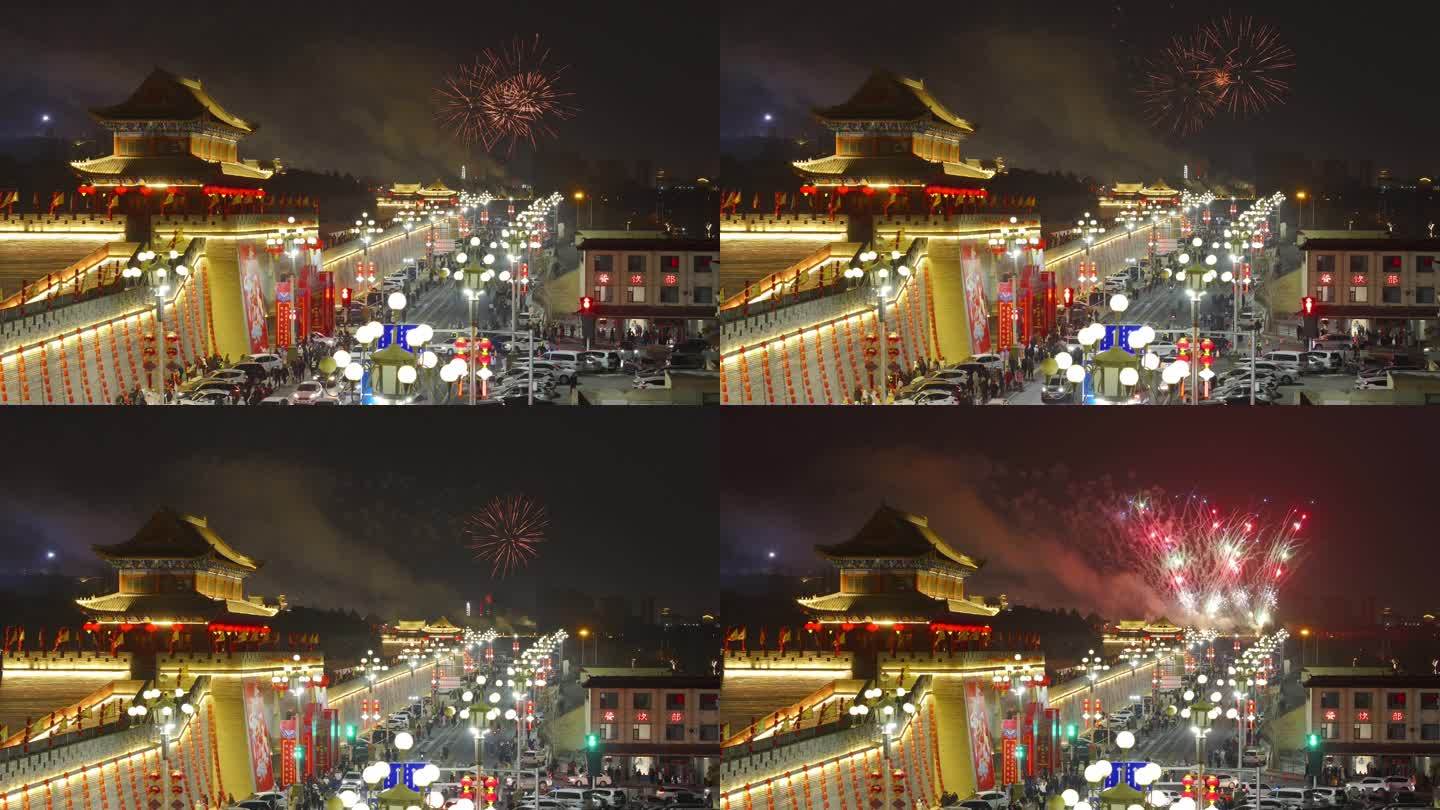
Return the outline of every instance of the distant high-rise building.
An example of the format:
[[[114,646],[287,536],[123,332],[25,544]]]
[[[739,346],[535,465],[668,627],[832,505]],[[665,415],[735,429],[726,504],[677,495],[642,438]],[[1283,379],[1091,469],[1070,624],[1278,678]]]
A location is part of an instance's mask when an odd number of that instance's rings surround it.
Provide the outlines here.
[[[656,616],[655,609],[655,598],[651,596],[641,598],[640,617],[644,624],[653,624]]]

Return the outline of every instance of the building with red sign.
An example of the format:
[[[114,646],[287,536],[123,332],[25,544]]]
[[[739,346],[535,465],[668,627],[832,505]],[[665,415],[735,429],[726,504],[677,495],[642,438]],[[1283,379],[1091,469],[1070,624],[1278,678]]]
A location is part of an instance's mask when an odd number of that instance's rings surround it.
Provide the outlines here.
[[[1343,768],[1345,775],[1412,775],[1426,772],[1428,765],[1440,756],[1440,675],[1409,675],[1343,674],[1327,667],[1302,681],[1307,691],[1306,732],[1318,735],[1320,751],[1329,766]]]
[[[1304,253],[1302,295],[1315,299],[1314,315],[1319,332],[1350,335],[1362,329],[1375,335],[1372,343],[1403,346],[1418,345],[1435,336],[1440,307],[1436,297],[1437,267],[1440,263],[1440,239],[1334,238],[1326,237],[1305,239],[1300,246]]]
[[[685,339],[703,336],[715,324],[720,246],[718,239],[627,238],[582,238],[576,245],[581,254],[581,290],[592,299],[597,332],[607,340],[612,329],[618,337],[633,331],[655,335],[660,340],[674,339],[678,343]]]
[[[586,692],[586,733],[598,733],[603,755],[611,759],[608,765],[631,777],[655,774],[660,781],[704,785],[709,770],[719,758],[721,733],[719,704],[720,676],[644,675],[598,675],[582,679]]]

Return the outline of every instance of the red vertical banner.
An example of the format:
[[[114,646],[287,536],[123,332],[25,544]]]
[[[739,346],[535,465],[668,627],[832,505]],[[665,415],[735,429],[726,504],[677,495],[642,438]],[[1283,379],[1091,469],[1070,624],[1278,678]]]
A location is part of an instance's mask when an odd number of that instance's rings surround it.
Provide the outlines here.
[[[335,764],[333,757],[335,709],[322,709],[315,733],[315,747],[314,767],[324,772],[330,771]]]
[[[297,722],[295,718],[283,720],[281,724],[280,765],[280,788],[286,788],[299,781],[298,776],[296,753],[297,743]]]
[[[1015,304],[1014,281],[1007,280],[998,282],[997,295],[997,331],[998,337],[996,349],[1002,351],[1011,348],[1015,342],[1014,322],[1015,318]]]
[[[1016,739],[1007,737],[1002,742],[1002,784],[1009,785],[1020,782],[1016,758],[1018,743]],[[1005,721],[1009,723],[1014,721]]]
[[[961,266],[965,301],[971,345],[971,355],[991,352],[991,335],[989,327],[989,309],[985,293],[985,274],[980,262],[977,248],[971,244],[962,247]]]
[[[1043,296],[1042,295],[1043,327],[1046,337],[1056,328],[1058,302],[1055,271],[1041,271],[1040,275],[1042,280]]]
[[[299,730],[298,741],[306,755],[297,763],[299,772],[307,778],[313,775],[317,758],[315,739],[317,735],[317,726],[321,709],[316,703],[312,702],[305,705],[303,720]]]
[[[276,334],[275,343],[277,347],[283,349],[292,345],[294,309],[292,285],[291,281],[276,282],[275,296],[276,302]]]
[[[321,272],[319,279],[320,294],[318,298],[318,316],[314,321],[317,330],[326,335],[334,335],[335,313],[335,298],[334,275],[330,272]]]
[[[1043,716],[1038,702],[1032,701],[1025,705],[1021,742],[1024,746],[1025,754],[1021,761],[1025,776],[1034,776],[1036,772],[1038,756],[1036,743],[1038,735],[1037,725]]]

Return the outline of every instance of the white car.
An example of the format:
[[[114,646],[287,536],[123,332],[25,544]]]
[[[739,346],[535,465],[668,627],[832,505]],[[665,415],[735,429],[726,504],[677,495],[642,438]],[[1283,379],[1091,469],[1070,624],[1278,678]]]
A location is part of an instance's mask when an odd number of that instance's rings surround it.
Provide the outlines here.
[[[212,392],[206,393],[196,392],[179,399],[177,404],[187,406],[221,406],[230,404],[230,398],[227,393],[219,392]]]
[[[278,791],[269,791],[254,794],[250,799],[258,799],[267,801],[274,805],[279,810],[284,810],[287,806],[288,802],[286,794]]]
[[[518,353],[523,354],[530,352],[530,340],[525,337],[518,337],[504,343],[502,347],[504,352],[508,354]],[[539,355],[548,350],[548,344],[543,340],[537,340],[534,344],[534,354]]]
[[[257,363],[263,367],[267,372],[273,372],[281,369],[284,365],[283,359],[278,355],[270,353],[246,354],[241,362],[252,362]]]
[[[1376,776],[1368,776],[1357,780],[1352,780],[1346,783],[1346,787],[1347,791],[1355,791],[1362,795],[1368,795],[1378,790],[1387,789],[1384,778]]]
[[[994,371],[999,371],[1003,369],[1003,362],[1001,358],[998,354],[988,353],[974,356],[968,362],[978,363]]]
[[[959,399],[951,392],[940,389],[929,389],[919,391],[909,396],[895,400],[895,404],[904,405],[960,405]]]
[[[961,369],[941,369],[930,374],[927,378],[929,380],[945,382],[961,386],[970,386],[971,376],[968,371]]]
[[[668,373],[661,368],[660,370],[647,371],[636,375],[633,380],[633,388],[638,389],[661,388],[669,387]]]
[[[1172,343],[1166,343],[1158,342],[1149,344],[1146,348],[1149,352],[1153,352],[1163,361],[1170,361],[1176,358],[1178,354],[1178,347]]]
[[[601,370],[614,370],[619,369],[623,361],[619,352],[614,350],[587,350],[581,353],[584,357],[587,366]]]
[[[299,383],[291,397],[294,402],[298,404],[303,403],[307,404],[327,396],[327,392],[323,382],[312,380]]]
[[[984,801],[991,806],[992,810],[1002,810],[1010,806],[1010,801],[1009,796],[1006,792],[990,790],[992,791],[981,791],[968,798],[970,799]]]
[[[1384,777],[1385,789],[1391,793],[1398,791],[1414,791],[1414,786],[1413,777],[1397,776],[1393,775]]]
[[[1288,367],[1284,364],[1261,360],[1256,360],[1252,363],[1256,370],[1268,370],[1272,372],[1280,384],[1285,385],[1292,384],[1299,380],[1300,374],[1298,370]],[[1237,364],[1234,368],[1247,371],[1251,368],[1251,362],[1248,359]]]

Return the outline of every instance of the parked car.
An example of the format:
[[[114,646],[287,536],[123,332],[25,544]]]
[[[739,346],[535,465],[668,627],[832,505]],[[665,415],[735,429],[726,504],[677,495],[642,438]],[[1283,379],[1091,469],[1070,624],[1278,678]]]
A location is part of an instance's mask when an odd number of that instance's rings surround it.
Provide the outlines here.
[[[1368,776],[1348,781],[1345,786],[1348,792],[1354,791],[1361,796],[1366,796],[1378,790],[1384,790],[1386,786],[1383,778],[1378,776]]]
[[[999,354],[987,353],[974,356],[969,362],[978,363],[993,371],[1003,371],[1003,362]]]
[[[990,790],[978,792],[968,799],[983,801],[989,805],[992,810],[1003,810],[1009,807],[1010,803],[1008,794],[1003,791]]]
[[[264,406],[287,406],[295,404],[289,396],[279,395],[271,395],[261,400],[258,404]]]
[[[229,405],[233,402],[226,393],[213,392],[197,392],[181,397],[178,401],[178,405],[191,406],[220,406]]]
[[[597,370],[608,371],[618,370],[623,361],[619,352],[612,350],[599,350],[593,349],[581,352],[587,367]]]
[[[942,389],[924,389],[916,392],[910,396],[896,399],[894,404],[903,405],[956,405],[961,404],[961,400],[954,392]]]
[[[257,363],[263,367],[266,371],[273,372],[283,368],[285,362],[279,355],[271,353],[246,354],[242,362],[252,362]]]

